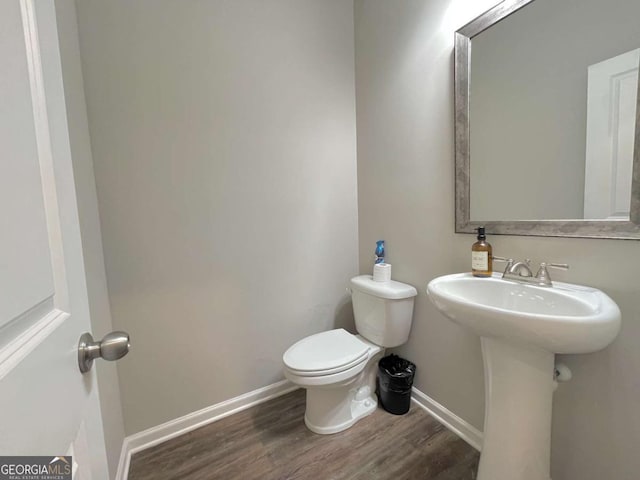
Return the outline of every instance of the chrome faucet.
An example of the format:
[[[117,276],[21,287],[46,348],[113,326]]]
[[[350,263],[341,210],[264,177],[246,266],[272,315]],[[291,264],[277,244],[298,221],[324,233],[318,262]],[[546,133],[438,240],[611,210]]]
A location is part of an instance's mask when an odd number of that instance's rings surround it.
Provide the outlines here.
[[[534,276],[530,267],[530,259],[526,259],[522,262],[516,262],[515,264],[513,259],[493,256],[493,260],[506,262],[506,266],[502,278],[508,280],[548,287],[553,286],[551,278],[547,269],[548,267],[566,270],[570,267],[568,264],[551,263],[542,262],[535,276]]]
[[[508,270],[505,270],[505,274],[512,275],[519,277],[533,277],[533,273],[530,267],[531,259],[525,259],[524,262],[517,262],[511,266]]]

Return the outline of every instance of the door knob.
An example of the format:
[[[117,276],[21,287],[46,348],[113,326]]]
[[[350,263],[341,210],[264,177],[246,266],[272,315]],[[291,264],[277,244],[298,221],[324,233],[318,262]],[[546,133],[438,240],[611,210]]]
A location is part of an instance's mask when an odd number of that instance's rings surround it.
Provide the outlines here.
[[[96,342],[90,333],[84,333],[80,338],[78,346],[78,362],[81,373],[86,373],[91,370],[94,358],[102,358],[109,361],[116,360],[123,357],[129,352],[130,346],[130,338],[128,333],[121,331],[114,331],[104,336],[101,341]]]

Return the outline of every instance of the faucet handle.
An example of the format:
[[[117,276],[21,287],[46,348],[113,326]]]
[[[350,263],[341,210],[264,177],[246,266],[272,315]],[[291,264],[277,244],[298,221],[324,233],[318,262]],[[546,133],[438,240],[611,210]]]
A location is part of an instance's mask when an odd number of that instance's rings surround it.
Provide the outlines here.
[[[549,286],[552,285],[551,279],[548,271],[547,267],[565,270],[569,270],[569,265],[567,264],[551,263],[541,262],[540,267],[536,275],[536,278],[541,284]]]
[[[514,262],[513,258],[507,258],[496,256],[492,256],[492,259],[506,263],[505,272],[506,272],[513,266],[513,262]]]
[[[549,267],[558,269],[567,270],[569,269],[569,265],[565,263],[562,264],[558,263],[551,263],[541,262],[540,267],[541,268],[546,267],[544,268]]]

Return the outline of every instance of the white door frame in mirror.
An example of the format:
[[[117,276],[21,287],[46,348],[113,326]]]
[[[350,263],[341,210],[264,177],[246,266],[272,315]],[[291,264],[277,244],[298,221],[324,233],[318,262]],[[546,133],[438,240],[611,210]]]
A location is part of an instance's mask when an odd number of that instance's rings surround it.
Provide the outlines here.
[[[631,183],[633,163],[635,112],[636,114],[638,76],[640,61],[640,48],[638,48],[597,63],[588,67],[587,118],[586,153],[584,197],[584,218],[598,219],[625,220],[629,218],[629,200],[631,196]]]

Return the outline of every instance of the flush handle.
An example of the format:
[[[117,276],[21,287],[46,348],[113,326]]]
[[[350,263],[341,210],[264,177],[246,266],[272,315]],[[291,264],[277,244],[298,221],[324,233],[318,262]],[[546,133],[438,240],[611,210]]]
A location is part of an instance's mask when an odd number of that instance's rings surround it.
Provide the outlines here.
[[[101,341],[95,341],[90,333],[84,333],[80,338],[78,346],[78,358],[79,368],[82,374],[89,372],[92,367],[94,359],[98,358],[102,358],[109,361],[113,361],[121,358],[129,352],[130,346],[130,338],[128,332],[118,331],[114,331],[104,336]]]

